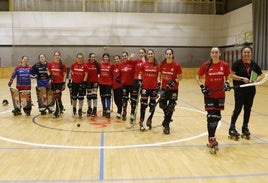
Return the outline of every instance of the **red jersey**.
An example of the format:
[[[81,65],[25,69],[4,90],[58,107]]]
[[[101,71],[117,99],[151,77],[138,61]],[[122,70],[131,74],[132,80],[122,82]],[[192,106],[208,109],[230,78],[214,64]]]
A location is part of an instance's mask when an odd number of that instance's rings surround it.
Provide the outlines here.
[[[110,62],[103,62],[103,60],[100,64],[100,69],[99,84],[106,85],[112,85],[113,83],[113,73],[114,65]]]
[[[136,59],[138,60],[133,61],[135,60],[132,61],[136,62],[134,73],[134,80],[140,79],[138,77],[141,70],[141,67],[144,62],[140,59]]]
[[[121,84],[116,82],[116,78],[120,75],[119,70],[119,64],[115,64],[114,66],[113,73],[113,82],[112,86],[113,84],[113,89],[116,89],[121,87]]]
[[[142,75],[143,88],[146,89],[157,89],[158,83],[158,77],[159,69],[158,65],[154,65],[154,63],[150,62],[146,61],[148,62],[143,63],[140,68],[140,71]]]
[[[55,84],[56,83],[60,83],[65,82],[64,79],[64,74],[66,73],[67,69],[66,70],[66,65],[62,63],[61,68],[60,67],[60,63],[56,63],[55,61],[51,61],[48,65],[48,70],[53,78]]]
[[[72,82],[77,83],[82,83],[84,80],[84,78],[86,74],[87,71],[88,73],[86,66],[82,61],[82,63],[78,63],[76,60],[71,66],[70,69],[72,73]]]
[[[98,70],[95,62],[93,63],[89,61],[85,63],[86,67],[88,70],[88,77],[87,81],[90,83],[94,83],[98,82]]]
[[[207,68],[208,62],[203,63],[200,68],[198,74],[200,77],[204,75],[205,75],[205,85],[208,89],[212,91],[221,89],[220,90],[224,88],[225,76],[229,76],[230,72],[230,69],[228,63],[226,63],[226,62],[222,60],[215,64],[212,63],[209,68],[207,72]],[[222,90],[223,91],[211,92],[211,95],[208,97],[215,98],[220,98],[225,97],[225,92]]]
[[[125,85],[132,86],[134,82],[134,76],[136,61],[133,61],[129,60],[131,61],[122,62],[119,66],[119,70],[121,82],[122,85]]]
[[[177,75],[178,75],[182,74],[182,70],[180,64],[178,62],[174,61],[170,63],[164,62],[160,67],[162,88],[165,89],[166,89],[166,86],[169,81],[177,79]],[[173,88],[168,89],[171,90],[177,90],[179,86],[179,84],[177,81]]]

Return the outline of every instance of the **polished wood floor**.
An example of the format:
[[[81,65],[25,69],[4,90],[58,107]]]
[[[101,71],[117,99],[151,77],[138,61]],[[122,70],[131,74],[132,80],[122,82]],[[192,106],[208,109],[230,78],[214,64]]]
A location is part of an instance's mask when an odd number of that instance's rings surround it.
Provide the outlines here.
[[[68,91],[64,91],[64,105],[66,110],[61,119],[53,119],[51,114],[40,116],[37,107],[35,90],[32,88],[32,97],[34,105],[31,116],[13,116],[11,112],[13,107],[6,79],[0,79],[0,100],[8,99],[9,105],[0,107],[0,182],[121,182],[146,182],[150,183],[161,182],[206,182],[210,183],[215,182],[219,183],[234,182],[239,183],[268,182],[268,109],[268,86],[258,86],[249,127],[252,135],[250,140],[241,139],[237,141],[228,139],[228,130],[231,116],[234,106],[233,91],[227,93],[225,109],[222,113],[222,119],[216,135],[220,145],[218,154],[212,156],[206,146],[207,141],[206,126],[206,116],[203,109],[203,98],[199,88],[193,79],[185,79],[181,81],[178,104],[171,125],[171,135],[163,135],[161,125],[163,113],[157,108],[153,121],[153,127],[150,131],[140,132],[137,125],[132,129],[126,129],[126,122],[115,119],[114,112],[111,119],[101,118],[101,109],[99,101],[98,117],[90,118],[85,116],[81,119],[72,118]],[[238,131],[241,131],[242,119],[242,113],[237,122]],[[86,103],[83,110],[86,111]],[[113,110],[117,109],[114,104]],[[77,127],[78,122],[81,126]]]

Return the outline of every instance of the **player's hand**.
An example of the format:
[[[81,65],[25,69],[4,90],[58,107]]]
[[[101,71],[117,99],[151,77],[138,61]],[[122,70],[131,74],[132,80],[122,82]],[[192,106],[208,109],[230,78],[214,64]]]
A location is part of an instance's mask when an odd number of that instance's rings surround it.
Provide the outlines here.
[[[167,83],[167,88],[171,88],[175,86],[176,82],[176,80],[172,80]]]
[[[118,77],[120,76],[116,77],[116,79],[115,79],[117,83],[121,83],[120,77]]]
[[[224,91],[230,91],[231,89],[229,82],[225,82],[224,85]]]
[[[200,85],[201,91],[204,95],[210,95],[211,93],[209,89],[202,84]]]
[[[8,84],[9,87],[11,87],[12,83],[12,81],[9,81]]]
[[[67,85],[67,86],[69,89],[72,88],[72,83],[70,79]]]
[[[62,88],[61,90],[64,91],[66,87],[66,83],[64,82],[63,81]]]

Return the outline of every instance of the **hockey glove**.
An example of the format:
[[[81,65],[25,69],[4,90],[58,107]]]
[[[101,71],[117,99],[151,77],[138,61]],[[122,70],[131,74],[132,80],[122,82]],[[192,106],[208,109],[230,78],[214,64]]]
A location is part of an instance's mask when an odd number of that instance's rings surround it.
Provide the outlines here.
[[[157,87],[158,92],[162,91],[161,90],[161,84],[162,83],[158,82]]]
[[[200,85],[201,91],[204,95],[210,95],[211,94],[209,89],[202,84]]]
[[[62,89],[60,90],[64,91],[66,87],[66,83],[64,81],[62,84]]]
[[[10,88],[13,82],[11,80],[8,82],[8,85]]]
[[[229,82],[225,82],[224,85],[224,91],[230,91],[231,89]]]
[[[140,88],[142,85],[143,84],[141,79],[138,79],[137,82]]]
[[[70,79],[67,85],[67,86],[69,89],[72,88],[72,83]]]
[[[118,77],[120,76],[116,77],[116,79],[115,79],[117,83],[121,83],[120,77]]]
[[[172,80],[167,83],[167,88],[171,88],[175,86],[176,82],[176,80]]]

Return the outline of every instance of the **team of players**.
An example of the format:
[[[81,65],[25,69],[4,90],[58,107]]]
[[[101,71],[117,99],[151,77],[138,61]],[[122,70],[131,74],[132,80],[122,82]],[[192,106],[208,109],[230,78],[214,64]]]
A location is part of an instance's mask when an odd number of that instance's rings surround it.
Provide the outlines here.
[[[46,61],[45,55],[39,55],[39,62],[32,67],[27,64],[27,57],[22,57],[21,64],[17,66],[8,84],[10,87],[14,78],[17,77],[17,88],[19,91],[30,90],[31,86],[30,74],[37,77],[37,92],[41,88],[45,88],[46,93],[52,90],[54,101],[43,105],[42,100],[38,100],[41,114],[46,114],[46,110],[52,113],[54,103],[56,103],[56,109],[53,114],[56,119],[64,110],[61,98],[62,92],[65,88],[65,81],[68,80],[68,88],[70,89],[71,101],[73,108],[73,116],[78,115],[81,119],[84,97],[86,96],[88,105],[87,116],[97,117],[97,93],[99,88],[102,106],[102,116],[110,118],[112,91],[117,109],[116,117],[126,122],[127,116],[127,107],[130,102],[130,123],[133,124],[136,119],[137,105],[140,101],[140,117],[139,122],[141,131],[152,128],[152,120],[156,105],[159,103],[159,107],[164,111],[164,119],[162,123],[164,135],[170,133],[170,125],[178,96],[179,81],[182,79],[182,70],[180,64],[174,60],[174,54],[172,49],[166,49],[165,54],[165,58],[161,63],[157,61],[153,50],[140,49],[140,58],[134,59],[133,53],[129,56],[127,52],[122,53],[122,60],[118,54],[113,57],[114,63],[110,62],[110,55],[104,52],[101,62],[97,62],[94,53],[90,53],[88,62],[84,62],[84,57],[82,53],[77,54],[76,59],[71,65],[68,79],[66,75],[67,71],[65,64],[61,62],[61,55],[58,51],[54,53],[54,60],[48,63]],[[226,62],[220,59],[220,52],[218,47],[212,47],[210,54],[211,60],[202,64],[196,77],[198,83],[204,96],[204,105],[207,112],[208,146],[216,152],[218,144],[215,137],[217,126],[221,118],[221,112],[224,108],[225,96],[225,91],[230,91],[229,78],[231,73],[229,66]],[[248,122],[255,92],[255,87],[250,87],[247,89],[239,90],[235,90],[235,107],[229,132],[230,136],[239,136],[235,128],[235,122],[244,104],[245,112],[242,132],[249,140]],[[251,54],[252,50],[249,46],[242,48],[242,58],[232,65],[232,77],[234,81],[234,85],[238,85],[250,82],[251,72],[254,71],[257,75],[256,81],[260,81],[262,72],[259,66],[251,60]],[[27,115],[30,115],[31,109],[31,105],[26,105],[23,109]],[[16,108],[12,111],[15,115],[21,114],[20,108]],[[149,106],[149,115],[145,116],[146,110]],[[204,84],[200,79],[205,76]],[[242,96],[246,91],[246,95],[242,100]],[[78,101],[78,112],[77,109],[77,99]]]
[[[139,122],[141,131],[144,131],[145,127],[152,128],[152,119],[159,95],[159,107],[164,111],[163,130],[164,134],[170,134],[170,129],[169,124],[172,118],[178,96],[178,89],[182,74],[182,70],[180,64],[174,60],[174,54],[172,48],[165,51],[165,58],[161,63],[156,60],[153,50],[140,49],[139,53],[140,57],[136,60],[134,54],[129,55],[126,51],[121,54],[122,58],[118,55],[114,56],[114,63],[111,62],[109,53],[102,54],[102,61],[97,62],[94,53],[89,53],[89,60],[85,62],[83,54],[79,53],[76,56],[76,60],[71,64],[69,74],[67,74],[67,66],[61,61],[61,52],[55,52],[53,60],[48,63],[44,54],[39,55],[39,62],[31,66],[27,64],[28,57],[23,56],[21,63],[15,69],[8,84],[11,87],[13,80],[17,77],[17,83],[16,88],[21,92],[27,91],[31,90],[31,75],[36,77],[37,81],[37,91],[39,110],[41,115],[45,115],[47,110],[52,113],[54,118],[58,118],[63,113],[64,109],[62,102],[62,92],[66,87],[65,81],[67,81],[67,86],[70,90],[70,94],[72,107],[72,115],[81,118],[83,113],[82,111],[85,95],[88,103],[87,116],[97,117],[97,103],[98,97],[97,93],[99,88],[102,107],[102,116],[110,118],[111,114],[112,90],[117,110],[116,117],[126,122],[127,116],[127,107],[130,102],[130,124],[134,123],[136,117],[138,101],[140,104],[140,118]],[[52,92],[54,100],[49,100],[50,102],[45,103],[44,96],[40,94],[43,90],[47,97]],[[30,115],[32,107],[30,104],[22,107],[27,115]],[[21,111],[20,106],[16,107],[12,112],[16,115],[20,115]],[[144,123],[146,108],[149,107],[149,113],[150,115]],[[164,91],[161,96],[158,91]]]

